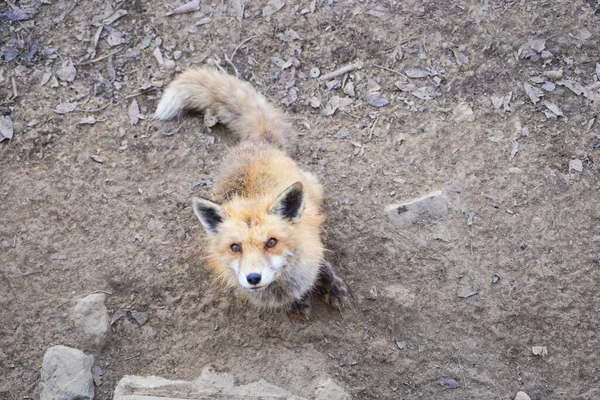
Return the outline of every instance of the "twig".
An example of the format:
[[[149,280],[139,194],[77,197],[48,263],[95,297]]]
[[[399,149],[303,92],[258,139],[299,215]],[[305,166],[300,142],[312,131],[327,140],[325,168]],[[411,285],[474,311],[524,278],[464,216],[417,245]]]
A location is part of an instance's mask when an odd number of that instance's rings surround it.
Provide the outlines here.
[[[465,389],[469,388],[468,387],[466,379],[464,372],[464,370],[461,364],[460,360],[461,359],[457,357],[458,362],[461,372],[464,384]]]
[[[157,90],[157,88],[153,86],[151,87],[132,94],[125,97],[125,99],[130,99],[138,96],[152,91]]]
[[[373,66],[390,72],[397,74],[404,77],[406,76],[402,73],[398,71],[378,65],[374,64]]]
[[[230,57],[230,58],[232,61],[234,57],[241,46],[253,39],[259,36],[257,34],[246,39],[239,44],[235,49]]]
[[[319,80],[323,81],[331,79],[349,72],[353,71],[357,69],[361,69],[364,65],[364,61],[359,60],[354,63],[347,65],[336,70],[328,74],[326,74],[320,77]]]
[[[123,48],[120,48],[106,55],[84,62],[75,64],[78,66],[83,66],[95,63],[99,61],[101,61],[123,50]]]
[[[18,93],[16,83],[15,77],[13,77],[11,78],[13,93],[13,98],[14,98],[18,97]]]
[[[170,132],[164,133],[163,135],[168,137],[171,136],[175,135],[182,127],[185,124],[183,123],[179,125],[179,127],[174,130]]]
[[[374,131],[376,123],[378,122],[379,115],[377,112],[376,118],[372,125],[370,129],[369,138],[370,139],[372,138]]]
[[[237,69],[233,63],[227,55],[227,54],[224,53],[225,61],[232,67],[235,72],[236,78],[239,78],[239,73]]]
[[[96,109],[76,109],[73,111],[86,112],[90,112],[92,113],[101,111],[107,108],[107,107],[111,105],[111,103],[109,103],[104,106]]]

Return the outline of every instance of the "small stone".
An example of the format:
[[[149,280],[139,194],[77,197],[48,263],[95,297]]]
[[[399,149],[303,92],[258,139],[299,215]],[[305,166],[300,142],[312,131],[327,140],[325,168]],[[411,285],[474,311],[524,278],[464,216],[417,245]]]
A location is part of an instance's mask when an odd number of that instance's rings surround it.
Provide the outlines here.
[[[548,351],[546,346],[532,346],[532,354],[544,357],[548,355]]]
[[[330,378],[328,378],[321,382],[317,388],[315,392],[315,400],[350,400],[351,396],[348,394],[338,385]]]
[[[377,290],[376,287],[371,287],[369,291],[365,297],[369,300],[376,300],[378,296]]]
[[[563,77],[563,71],[561,70],[558,70],[554,71],[548,71],[544,72],[544,75],[548,78],[552,80],[561,80]]]
[[[312,67],[309,72],[309,76],[312,78],[318,78],[320,75],[320,69],[316,67]]]
[[[569,170],[573,170],[578,172],[582,172],[583,171],[583,167],[582,160],[578,159],[574,159],[569,161]]]
[[[492,284],[495,284],[499,282],[500,280],[500,276],[496,274],[493,275],[491,280]]]
[[[176,50],[178,51],[174,51],[173,56],[174,60],[176,61],[180,59],[182,55],[182,51]]]
[[[94,396],[94,386],[91,368],[93,363],[92,358],[77,349],[71,348],[64,346],[54,346],[47,350],[44,356],[41,373],[41,383],[42,391],[40,399],[45,400],[68,399],[89,400],[93,400]]]
[[[378,92],[369,93],[366,97],[367,102],[372,106],[377,107],[383,107],[389,104],[389,100],[384,97]]]
[[[464,276],[459,279],[459,286],[457,290],[457,296],[461,298],[467,298],[472,296],[478,293],[478,291],[475,285],[475,282],[473,278],[469,276]]]
[[[516,396],[514,400],[531,400],[531,399],[525,392],[519,391]]]
[[[107,308],[104,303],[106,298],[104,293],[92,294],[78,301],[74,307],[72,317],[75,324],[83,333],[86,337],[86,341],[91,343],[98,348],[104,347],[108,341],[109,325],[110,321]]]
[[[522,174],[523,172],[523,170],[517,167],[513,167],[509,168],[508,172],[512,174]]]

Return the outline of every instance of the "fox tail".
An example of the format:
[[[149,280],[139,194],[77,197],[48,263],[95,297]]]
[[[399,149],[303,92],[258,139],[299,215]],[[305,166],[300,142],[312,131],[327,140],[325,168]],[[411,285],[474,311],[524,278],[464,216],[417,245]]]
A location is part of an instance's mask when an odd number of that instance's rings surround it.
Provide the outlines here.
[[[243,140],[258,142],[267,142],[281,149],[287,148],[293,130],[284,113],[269,103],[267,99],[248,83],[211,67],[201,67],[183,72],[167,87],[156,109],[155,118],[162,120],[172,119],[183,111],[190,110],[213,113],[216,117]]]

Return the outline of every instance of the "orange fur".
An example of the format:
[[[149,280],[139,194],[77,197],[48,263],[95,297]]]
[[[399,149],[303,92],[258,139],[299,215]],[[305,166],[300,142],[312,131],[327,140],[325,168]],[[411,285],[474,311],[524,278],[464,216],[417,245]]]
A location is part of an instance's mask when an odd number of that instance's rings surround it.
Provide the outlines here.
[[[325,217],[322,208],[323,189],[313,175],[301,170],[284,151],[295,134],[284,114],[273,106],[249,84],[211,68],[204,67],[184,72],[169,85],[159,104],[155,116],[160,119],[168,119],[185,110],[210,111],[241,138],[241,143],[229,151],[218,174],[214,195],[220,205],[197,198],[197,214],[208,232],[207,262],[218,280],[229,286],[236,287],[256,305],[268,308],[282,307],[304,297],[315,285],[323,259],[322,230]],[[303,189],[303,208],[297,221],[283,218],[281,213],[274,212],[274,206],[285,191],[298,181]],[[253,291],[243,287],[245,274],[259,269],[262,264],[264,277],[272,272],[273,280],[261,291]],[[279,240],[274,248],[267,248],[265,244],[271,237]],[[235,253],[231,248],[232,243],[241,246],[241,252]]]

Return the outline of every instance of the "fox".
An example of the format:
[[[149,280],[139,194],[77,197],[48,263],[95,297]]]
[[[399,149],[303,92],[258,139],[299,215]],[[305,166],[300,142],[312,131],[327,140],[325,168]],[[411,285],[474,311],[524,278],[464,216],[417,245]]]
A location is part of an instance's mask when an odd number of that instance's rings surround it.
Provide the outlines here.
[[[215,178],[212,199],[192,197],[193,210],[205,232],[205,260],[217,281],[239,293],[260,309],[285,309],[292,315],[305,320],[310,316],[313,295],[317,296],[333,309],[341,310],[347,300],[348,288],[324,258],[325,249],[322,241],[325,218],[323,203],[323,187],[313,174],[300,168],[288,153],[293,139],[296,135],[291,123],[283,112],[272,104],[249,83],[211,66],[204,66],[184,71],[167,86],[156,108],[155,119],[168,120],[190,111],[212,114],[239,139],[239,143],[229,149]]]

